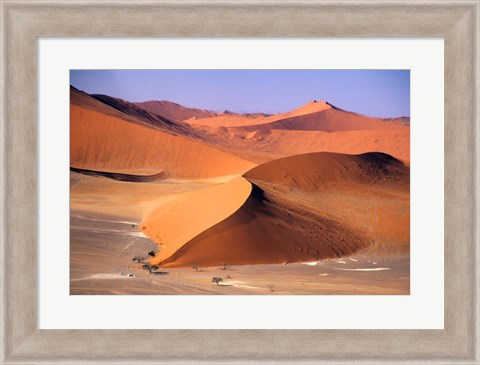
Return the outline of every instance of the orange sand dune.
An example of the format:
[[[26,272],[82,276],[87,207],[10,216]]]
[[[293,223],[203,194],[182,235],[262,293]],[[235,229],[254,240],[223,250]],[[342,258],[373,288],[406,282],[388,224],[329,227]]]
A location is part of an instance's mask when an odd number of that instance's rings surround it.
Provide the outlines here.
[[[381,153],[367,153],[359,155],[348,155],[328,153],[310,153],[276,160],[255,168],[244,174],[248,179],[264,187],[266,180],[268,185],[281,186],[306,192],[304,204],[312,209],[334,218],[352,228],[362,232],[372,242],[365,251],[377,255],[408,255],[410,238],[410,171],[409,167],[391,156]]]
[[[71,86],[70,87],[70,104],[75,105],[96,111],[108,115],[119,118],[132,123],[137,124],[156,129],[164,130],[174,134],[178,134],[187,136],[196,137],[198,132],[187,124],[172,121],[162,116],[151,113],[137,106],[133,103],[105,95],[90,95]]]
[[[237,114],[219,114],[221,115],[211,117],[203,118],[196,118],[194,117],[183,121],[184,122],[201,128],[203,126],[211,128],[222,127],[243,126],[253,124],[261,123],[264,119],[263,117],[257,118],[253,118],[245,115]]]
[[[243,114],[231,113],[225,113],[201,119],[193,118],[185,121],[188,123],[202,126],[217,127],[222,126],[226,127],[245,126],[251,126],[270,123],[283,119],[309,114],[315,113],[332,108],[326,101],[316,102],[313,101],[309,103],[289,112],[278,114],[268,116],[262,113]]]
[[[209,143],[228,152],[258,164],[270,161],[275,159],[299,154],[315,152],[333,152],[349,154],[358,154],[375,151],[389,154],[407,163],[410,159],[410,128],[406,126],[398,129],[376,130],[361,130],[334,132],[295,130],[271,130],[261,129],[254,131],[237,131],[232,135],[226,127],[218,127],[214,129],[215,137],[204,138]]]
[[[358,114],[344,111],[324,102],[312,102],[290,112],[267,117],[251,118],[240,115],[224,115],[213,118],[208,118],[195,121],[206,125],[195,125],[204,141],[256,163],[263,163],[277,158],[312,152],[335,152],[351,154],[356,154],[376,151],[386,153],[408,163],[410,159],[410,134],[409,117],[385,119],[373,118]]]
[[[173,121],[183,121],[192,118],[204,118],[213,117],[217,115],[217,113],[210,111],[202,109],[193,108],[189,108],[179,104],[168,101],[161,101],[151,100],[153,101],[139,102],[134,104],[152,113],[163,116]]]
[[[71,104],[87,108],[137,124],[167,131],[173,134],[184,135],[211,145],[255,163],[262,163],[276,158],[311,152],[336,152],[354,154],[375,151],[383,152],[407,162],[409,161],[409,118],[398,118],[384,119],[372,118],[339,109],[326,102],[311,102],[290,112],[269,116],[260,113],[247,115],[228,112],[217,114],[199,109],[187,108],[175,103],[161,102],[131,103],[104,95],[90,95],[71,87]],[[180,119],[189,115],[194,115],[193,119],[188,121],[196,125],[194,129],[186,123],[173,122],[158,114],[151,113],[143,108],[159,113],[163,110],[180,112],[175,118]],[[213,118],[203,118],[207,115],[218,115]],[[210,126],[203,126],[194,123],[204,123]]]
[[[334,153],[311,153],[279,159],[256,167],[243,175],[250,181],[263,182],[308,191],[320,191],[341,185],[351,183],[375,186],[393,185],[396,191],[409,191],[409,170],[404,164],[391,156],[381,153],[368,153],[360,155],[350,155]]]
[[[353,130],[383,130],[404,128],[404,126],[391,120],[386,120],[364,116],[359,114],[348,112],[335,108],[330,107],[313,112],[307,112],[311,110],[309,103],[305,108],[297,109],[297,112],[290,115],[285,115],[281,118],[263,123],[254,125],[238,127],[237,128],[249,131],[253,131],[258,129],[281,130],[309,130],[329,132],[333,132]]]
[[[71,167],[83,169],[115,173],[146,175],[163,173],[165,177],[188,178],[208,178],[242,173],[253,167],[254,164],[185,137],[172,134],[161,130],[157,130],[133,123],[83,107],[71,105],[70,112],[70,159]]]
[[[256,144],[265,152],[277,153],[281,156],[285,156],[313,152],[334,152],[350,154],[358,154],[375,151],[385,153],[405,162],[410,162],[410,131],[409,127],[395,129],[381,130],[347,131],[329,133],[325,132],[311,131],[272,130],[268,137],[263,137],[267,140],[262,144]]]
[[[409,117],[383,119],[370,117],[355,113],[346,111],[333,106],[325,101],[313,101],[294,110],[284,113],[268,116],[253,117],[239,114],[224,114],[207,118],[198,119],[194,118],[184,121],[187,123],[194,125],[214,128],[222,126],[232,128],[232,132],[237,132],[242,130],[251,131],[262,129],[313,130],[329,132],[351,130],[365,130],[378,129],[383,130],[397,127],[409,124]]]
[[[199,190],[191,191],[166,197],[167,202],[160,206],[143,221],[142,226],[143,233],[147,235],[162,248],[155,260],[160,262],[173,254],[184,244],[205,230],[228,217],[241,207],[250,195],[252,186],[249,182],[240,176],[230,181]]]
[[[363,249],[372,253],[393,254],[409,254],[409,168],[390,156],[378,153],[370,153],[358,156],[326,153],[315,153],[290,157],[270,162],[252,169],[243,176],[252,183],[252,190],[246,202],[234,213],[179,247],[176,251],[158,255],[151,261],[167,267],[194,265],[213,266],[225,263],[232,265],[278,263],[308,261],[345,256]]]
[[[305,115],[319,112],[333,108],[330,104],[325,101],[312,101],[298,108],[291,111],[270,117],[268,121],[272,121]]]

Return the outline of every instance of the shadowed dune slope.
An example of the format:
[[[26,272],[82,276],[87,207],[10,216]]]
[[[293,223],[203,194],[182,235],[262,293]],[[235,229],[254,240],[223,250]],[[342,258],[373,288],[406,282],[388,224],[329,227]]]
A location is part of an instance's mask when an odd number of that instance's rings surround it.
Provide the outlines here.
[[[133,103],[128,102],[121,99],[115,98],[105,95],[90,95],[94,98],[105,104],[110,106],[124,113],[154,126],[173,132],[177,134],[193,136],[195,135],[194,130],[188,125],[177,121],[173,121],[161,115],[149,112]]]
[[[213,266],[225,263],[232,265],[278,263],[307,261],[346,256],[362,250],[377,254],[396,255],[408,255],[409,245],[409,168],[390,156],[379,153],[369,153],[362,155],[347,155],[327,153],[313,153],[276,160],[254,168],[243,176],[252,183],[252,190],[246,202],[232,215],[203,232],[182,246],[168,258],[157,257],[153,260],[163,266],[170,267],[194,265]],[[375,214],[364,214],[373,209]]]
[[[78,169],[71,166],[70,171],[73,172],[85,175],[97,177],[103,177],[114,180],[128,182],[149,182],[161,180],[165,179],[165,173],[163,172],[157,174],[147,175],[136,175],[116,173],[105,172],[89,170]]]
[[[174,134],[196,137],[198,132],[189,125],[181,122],[175,122],[161,115],[155,114],[141,108],[134,104],[118,98],[114,98],[106,95],[91,95],[70,86],[70,104],[90,109],[101,113],[119,118],[132,123],[137,124],[156,129],[164,130]]]
[[[140,102],[134,103],[138,106],[152,113],[156,114],[161,115],[173,121],[183,121],[192,118],[202,118],[213,117],[218,115],[214,112],[202,109],[193,108],[189,108],[179,104],[168,101],[161,101],[151,100],[153,101]]]
[[[71,167],[87,170],[138,175],[150,175],[162,173],[164,177],[183,178],[208,178],[242,173],[256,165],[186,137],[176,135],[160,130],[150,128],[90,109],[72,105],[70,109],[71,116],[70,121],[70,161]]]

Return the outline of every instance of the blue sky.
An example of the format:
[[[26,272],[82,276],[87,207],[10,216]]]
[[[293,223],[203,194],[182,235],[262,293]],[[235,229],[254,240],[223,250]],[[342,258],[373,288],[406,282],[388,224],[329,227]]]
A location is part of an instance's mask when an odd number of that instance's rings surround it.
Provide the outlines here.
[[[77,88],[90,93],[104,94],[130,101],[165,100],[172,101],[186,106],[218,111],[229,110],[237,112],[255,112],[278,113],[294,109],[312,100],[326,100],[332,104],[343,109],[371,116],[384,117],[410,116],[410,70],[70,70],[70,83]]]

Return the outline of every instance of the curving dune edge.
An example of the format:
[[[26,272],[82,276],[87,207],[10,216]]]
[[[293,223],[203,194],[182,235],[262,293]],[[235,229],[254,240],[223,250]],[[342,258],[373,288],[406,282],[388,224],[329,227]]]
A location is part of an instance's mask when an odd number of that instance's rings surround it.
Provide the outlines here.
[[[350,155],[330,153],[312,153],[284,158],[260,165],[245,173],[244,177],[252,185],[248,197],[235,211],[213,224],[211,220],[206,228],[184,243],[177,240],[174,249],[162,250],[151,262],[166,267],[178,267],[194,265],[214,266],[226,263],[230,265],[284,263],[318,260],[346,256],[366,249],[371,254],[394,255],[407,255],[409,248],[409,214],[405,215],[409,208],[409,168],[391,156],[381,153],[368,153],[360,155]],[[345,205],[352,204],[362,205],[357,214],[345,211]],[[372,218],[360,211],[373,209],[381,213]],[[218,187],[210,192],[216,194]]]

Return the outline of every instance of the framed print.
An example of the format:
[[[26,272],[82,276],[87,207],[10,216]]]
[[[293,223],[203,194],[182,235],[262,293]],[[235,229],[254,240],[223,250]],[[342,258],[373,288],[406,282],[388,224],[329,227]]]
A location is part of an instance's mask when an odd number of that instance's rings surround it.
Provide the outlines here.
[[[2,363],[351,363],[478,362],[478,2],[434,2],[301,3],[123,2],[8,2],[2,5]]]
[[[361,294],[409,295],[410,211],[410,70],[179,70],[136,70],[70,70],[70,294],[172,294],[181,295],[222,294],[226,295]],[[339,100],[362,100],[359,94],[366,96],[363,103],[351,104],[372,113],[387,113],[380,117],[369,117],[337,107],[333,102],[312,99],[298,106],[292,104],[314,94],[323,94]],[[204,101],[204,109],[188,107],[168,99],[191,94],[191,102]],[[116,94],[125,89],[132,91],[128,101],[92,90]],[[156,101],[131,102],[143,92],[151,92]],[[157,95],[158,84],[163,91],[176,90],[161,102]],[[290,101],[291,109],[279,113],[278,108]],[[334,94],[327,91],[347,86]]]

